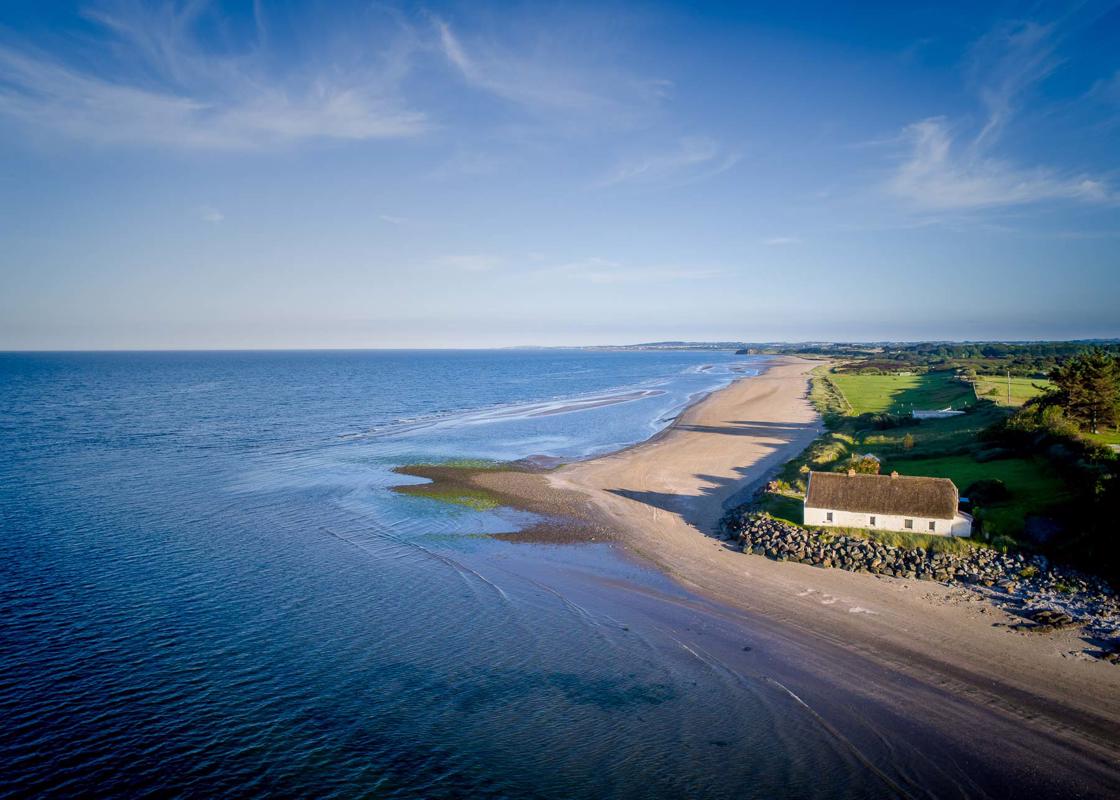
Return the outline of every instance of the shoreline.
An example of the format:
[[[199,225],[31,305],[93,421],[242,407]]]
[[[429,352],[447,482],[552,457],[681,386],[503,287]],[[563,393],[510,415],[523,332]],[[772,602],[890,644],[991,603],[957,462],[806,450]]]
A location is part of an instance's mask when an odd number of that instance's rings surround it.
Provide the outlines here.
[[[883,697],[868,697],[869,702],[889,702],[898,714],[936,717],[940,726],[959,726],[972,715],[995,716],[1026,734],[1055,759],[1077,757],[1100,768],[1101,785],[1120,786],[1120,669],[1086,655],[1075,631],[1032,637],[1005,628],[1013,616],[973,599],[966,590],[935,583],[830,570],[743,554],[714,536],[725,507],[807,446],[820,430],[820,419],[807,400],[807,372],[816,362],[775,357],[755,376],[745,376],[687,406],[669,426],[639,444],[546,471],[457,470],[460,483],[491,494],[502,503],[540,514],[547,522],[526,532],[503,537],[517,542],[616,541],[626,553],[654,566],[686,590],[742,618],[747,626],[762,626],[797,643],[807,652],[836,651],[864,666],[849,671],[848,680],[859,684],[861,670],[884,671],[893,683],[917,684],[956,698],[937,713],[914,704],[921,692],[904,693],[878,685]],[[409,474],[447,480],[426,468]]]
[[[398,485],[390,488],[395,492],[438,499],[470,507],[478,507],[470,500],[485,497],[487,507],[502,505],[537,514],[544,518],[542,522],[509,534],[491,534],[499,539],[563,544],[619,538],[612,535],[606,520],[572,499],[572,493],[556,488],[550,492],[542,487],[541,479],[558,471],[608,458],[624,456],[640,448],[655,444],[671,433],[693,409],[746,380],[754,380],[765,374],[781,356],[762,356],[754,372],[744,372],[722,387],[697,392],[688,399],[666,425],[645,438],[605,452],[592,452],[573,458],[532,455],[512,461],[483,466],[452,463],[419,463],[399,465],[392,470],[398,474],[426,479],[427,483]],[[758,480],[735,494],[752,490]]]

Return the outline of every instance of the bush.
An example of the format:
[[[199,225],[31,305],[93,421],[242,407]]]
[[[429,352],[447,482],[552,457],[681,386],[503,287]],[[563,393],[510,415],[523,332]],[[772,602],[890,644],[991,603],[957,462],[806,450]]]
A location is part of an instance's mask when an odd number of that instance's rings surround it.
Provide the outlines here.
[[[879,459],[871,455],[854,455],[848,462],[847,468],[853,470],[857,473],[862,474],[879,474],[881,465]]]
[[[974,455],[974,459],[979,463],[984,463],[996,460],[1011,458],[1015,453],[1005,448],[997,447],[989,447],[977,451]]]
[[[990,544],[992,548],[1004,553],[1008,552],[1015,549],[1017,545],[1017,541],[1013,537],[1006,535],[998,535],[993,537]]]
[[[888,413],[864,413],[858,419],[859,427],[870,427],[876,430],[887,430],[906,426],[912,424],[913,418],[908,416],[904,416]]]
[[[1008,500],[1011,494],[1002,480],[996,479],[982,479],[972,483],[965,489],[964,494],[975,505],[987,505]]]

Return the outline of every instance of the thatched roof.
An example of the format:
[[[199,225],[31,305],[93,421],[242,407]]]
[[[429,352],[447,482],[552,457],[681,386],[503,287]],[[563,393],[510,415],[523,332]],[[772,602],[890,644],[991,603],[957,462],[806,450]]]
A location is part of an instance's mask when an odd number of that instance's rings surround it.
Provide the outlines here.
[[[898,515],[953,520],[958,508],[958,490],[951,480],[942,478],[884,475],[811,472],[805,503],[806,507],[871,514]]]

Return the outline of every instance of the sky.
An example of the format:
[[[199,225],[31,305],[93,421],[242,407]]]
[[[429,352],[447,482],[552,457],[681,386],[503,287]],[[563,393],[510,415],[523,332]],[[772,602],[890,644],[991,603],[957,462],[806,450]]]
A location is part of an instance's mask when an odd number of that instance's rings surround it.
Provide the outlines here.
[[[0,349],[443,347],[616,344],[662,340],[807,341],[1032,339],[1120,337],[1120,5],[1113,3],[594,3],[172,2],[6,0],[0,6]]]

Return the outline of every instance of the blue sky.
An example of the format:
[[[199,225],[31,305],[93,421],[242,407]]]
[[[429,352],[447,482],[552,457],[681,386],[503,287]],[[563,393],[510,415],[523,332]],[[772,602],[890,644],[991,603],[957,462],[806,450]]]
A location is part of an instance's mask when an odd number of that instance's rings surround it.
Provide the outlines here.
[[[371,2],[51,2],[5,0],[0,21],[0,348],[362,347],[596,344],[665,339],[805,340],[1067,338],[1120,335],[1120,8],[1115,4],[886,3],[690,4],[402,4]]]

